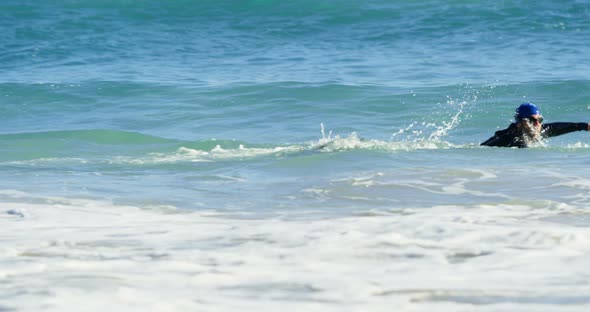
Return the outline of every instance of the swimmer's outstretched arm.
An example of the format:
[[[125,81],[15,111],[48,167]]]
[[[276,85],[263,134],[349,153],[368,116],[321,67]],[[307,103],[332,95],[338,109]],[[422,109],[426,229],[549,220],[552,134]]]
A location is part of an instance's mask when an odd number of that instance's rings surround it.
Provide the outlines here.
[[[586,123],[559,122],[554,123],[543,124],[542,136],[546,137],[552,137],[576,131],[590,131],[590,124]]]

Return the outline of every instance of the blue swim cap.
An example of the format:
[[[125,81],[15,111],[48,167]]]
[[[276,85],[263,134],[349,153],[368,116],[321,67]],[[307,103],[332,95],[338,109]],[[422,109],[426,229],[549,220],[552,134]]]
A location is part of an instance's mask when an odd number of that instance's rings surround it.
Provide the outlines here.
[[[525,102],[518,107],[515,112],[515,119],[518,120],[520,119],[529,117],[533,115],[541,114],[539,110],[535,105],[531,103]]]

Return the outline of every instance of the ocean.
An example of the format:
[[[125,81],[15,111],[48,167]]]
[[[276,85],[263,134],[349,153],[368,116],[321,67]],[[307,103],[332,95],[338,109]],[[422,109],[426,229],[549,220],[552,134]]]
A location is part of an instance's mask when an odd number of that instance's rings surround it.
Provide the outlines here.
[[[251,0],[204,1],[63,0],[51,1],[3,0],[0,11],[0,311],[478,311],[589,311],[590,299],[590,133],[573,132],[525,149],[483,147],[479,144],[513,121],[515,107],[524,102],[535,102],[548,122],[590,122],[590,0],[522,1]]]

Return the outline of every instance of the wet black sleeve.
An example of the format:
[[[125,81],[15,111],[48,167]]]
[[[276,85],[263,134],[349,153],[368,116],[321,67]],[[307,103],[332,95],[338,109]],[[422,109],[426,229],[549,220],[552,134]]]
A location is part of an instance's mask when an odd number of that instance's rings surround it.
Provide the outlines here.
[[[492,137],[480,144],[482,146],[509,147],[514,145],[514,136],[510,135],[508,129],[504,130],[497,131]]]
[[[560,122],[556,123],[549,123],[543,125],[543,130],[542,135],[545,137],[550,137],[557,136],[568,133],[576,131],[588,131],[588,123],[582,123]]]
[[[516,124],[511,123],[508,128],[502,130],[496,131],[494,135],[490,138],[484,142],[479,145],[485,146],[502,147],[526,147],[525,143],[519,140],[518,135]]]

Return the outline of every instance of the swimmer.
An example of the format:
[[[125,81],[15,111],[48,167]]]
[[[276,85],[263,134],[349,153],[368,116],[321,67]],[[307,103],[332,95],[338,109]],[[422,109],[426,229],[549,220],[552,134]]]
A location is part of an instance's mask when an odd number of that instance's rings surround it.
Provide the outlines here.
[[[523,103],[516,109],[515,120],[508,128],[498,131],[490,138],[481,144],[482,146],[503,147],[514,147],[523,148],[539,142],[544,139],[576,131],[590,131],[590,124],[586,123],[561,122],[551,123],[543,123],[544,120],[538,108],[533,103]]]

